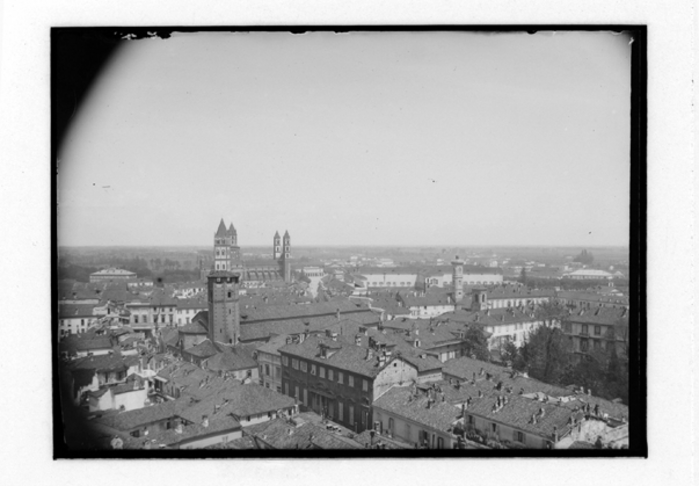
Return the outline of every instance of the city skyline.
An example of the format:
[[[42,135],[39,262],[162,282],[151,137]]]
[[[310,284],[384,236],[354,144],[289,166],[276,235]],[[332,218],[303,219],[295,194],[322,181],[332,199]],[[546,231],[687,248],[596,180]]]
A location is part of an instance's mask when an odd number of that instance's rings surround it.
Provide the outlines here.
[[[464,32],[373,32],[292,34],[255,32],[241,33],[174,34],[171,38],[130,41],[110,63],[79,113],[59,156],[58,191],[58,243],[62,246],[207,246],[221,216],[238,229],[240,246],[268,246],[275,231],[289,230],[294,246],[628,246],[629,225],[629,123],[630,95],[629,36],[602,32],[555,32],[491,34]]]

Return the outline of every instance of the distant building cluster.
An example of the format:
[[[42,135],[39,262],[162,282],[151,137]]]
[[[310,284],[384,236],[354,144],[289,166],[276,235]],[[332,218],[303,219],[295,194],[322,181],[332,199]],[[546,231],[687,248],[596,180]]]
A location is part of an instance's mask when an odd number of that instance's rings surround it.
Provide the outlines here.
[[[497,354],[509,343],[521,348],[537,327],[561,328],[578,356],[628,343],[628,298],[608,287],[582,291],[537,290],[515,283],[505,283],[499,267],[467,265],[460,257],[433,268],[386,266],[341,268],[319,264],[291,267],[290,234],[274,235],[270,261],[253,262],[242,259],[235,228],[221,222],[214,236],[213,266],[201,281],[153,286],[129,272],[109,268],[90,276],[90,283],[59,282],[58,330],[62,391],[87,419],[100,447],[115,449],[177,449],[200,448],[233,449],[453,449],[622,447],[628,443],[628,408],[617,401],[604,400],[579,387],[561,388],[534,380],[502,363]],[[475,332],[484,337],[491,360],[476,360],[468,336]],[[563,317],[544,317],[537,309],[555,302],[567,310]],[[309,282],[318,282],[314,293]]]

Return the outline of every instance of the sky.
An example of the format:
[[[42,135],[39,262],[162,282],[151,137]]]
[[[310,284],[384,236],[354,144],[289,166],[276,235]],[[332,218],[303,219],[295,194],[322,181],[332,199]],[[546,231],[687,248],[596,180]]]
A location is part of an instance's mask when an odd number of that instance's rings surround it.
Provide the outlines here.
[[[275,231],[289,231],[294,245],[537,245],[570,246],[628,245],[629,225],[630,37],[604,32],[474,33],[454,32],[277,33],[272,32],[176,34],[166,40],[158,38],[129,41],[100,77],[71,127],[58,160],[58,244],[62,246],[123,245],[145,246],[210,245],[221,218],[236,226],[240,246],[270,244]]]

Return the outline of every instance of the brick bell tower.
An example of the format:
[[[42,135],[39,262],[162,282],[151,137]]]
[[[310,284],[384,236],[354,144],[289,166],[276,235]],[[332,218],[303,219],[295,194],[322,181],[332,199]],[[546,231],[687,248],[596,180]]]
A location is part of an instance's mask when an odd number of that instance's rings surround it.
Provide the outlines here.
[[[455,311],[456,310],[460,309],[463,296],[463,260],[459,259],[458,254],[451,263],[453,267],[452,272],[452,290],[455,307]]]
[[[211,341],[226,344],[238,344],[240,337],[239,296],[240,275],[231,272],[218,270],[211,273],[208,277],[207,285],[208,295],[208,336]]]
[[[291,271],[290,248],[290,236],[287,230],[283,237],[283,242],[282,250],[281,259],[279,260],[282,273],[284,280],[287,284],[291,282]]]

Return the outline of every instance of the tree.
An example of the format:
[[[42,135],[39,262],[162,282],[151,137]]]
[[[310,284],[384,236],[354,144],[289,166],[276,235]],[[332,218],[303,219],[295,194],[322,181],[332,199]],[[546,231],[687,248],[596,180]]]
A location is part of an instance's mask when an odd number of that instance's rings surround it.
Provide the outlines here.
[[[470,357],[474,357],[479,360],[486,361],[490,361],[490,353],[488,349],[487,338],[483,331],[480,327],[469,326],[464,336],[464,350],[466,355]]]
[[[514,367],[519,358],[519,351],[516,345],[511,341],[507,341],[503,347],[501,353],[502,360],[507,363]]]
[[[585,265],[589,265],[593,263],[594,259],[594,257],[592,253],[587,251],[585,248],[573,261],[576,262],[581,263]]]
[[[527,283],[527,275],[526,268],[524,267],[522,267],[519,280],[523,285],[526,285]]]
[[[559,383],[569,364],[570,352],[570,344],[568,339],[559,328],[540,326],[530,333],[528,341],[520,352],[529,375],[544,382],[554,384]]]

